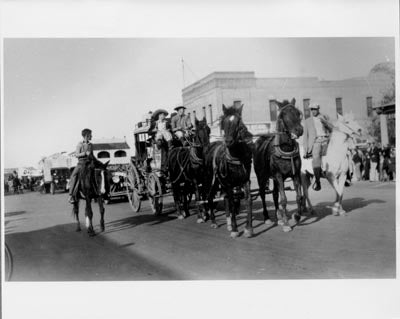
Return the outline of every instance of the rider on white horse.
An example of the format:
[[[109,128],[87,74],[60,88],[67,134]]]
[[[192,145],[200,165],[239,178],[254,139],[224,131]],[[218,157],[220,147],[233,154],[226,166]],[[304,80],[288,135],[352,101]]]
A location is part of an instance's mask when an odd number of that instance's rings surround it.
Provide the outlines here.
[[[329,121],[329,118],[319,112],[320,105],[314,103],[310,108],[312,115],[308,118],[305,121],[303,138],[304,150],[304,158],[308,158],[312,157],[312,162],[315,179],[315,183],[313,187],[314,191],[319,191],[321,188],[320,179],[322,174],[321,163],[321,159],[325,152],[328,144],[329,139],[329,135],[332,129],[332,125]]]

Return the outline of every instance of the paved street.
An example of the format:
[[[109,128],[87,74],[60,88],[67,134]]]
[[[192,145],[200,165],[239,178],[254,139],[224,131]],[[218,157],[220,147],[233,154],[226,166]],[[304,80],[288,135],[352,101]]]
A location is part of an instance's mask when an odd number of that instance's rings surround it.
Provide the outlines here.
[[[115,280],[265,279],[384,278],[395,278],[395,183],[358,182],[345,189],[344,207],[348,212],[347,216],[339,217],[332,216],[329,206],[334,198],[333,191],[324,180],[322,192],[310,191],[312,200],[319,213],[318,217],[304,216],[300,224],[295,226],[291,233],[283,233],[280,226],[267,227],[263,224],[260,199],[254,202],[254,224],[255,237],[250,239],[243,237],[232,239],[226,229],[224,213],[219,211],[217,215],[218,229],[212,229],[208,223],[197,225],[194,208],[193,215],[182,221],[177,219],[171,199],[167,200],[162,217],[154,217],[150,211],[148,201],[143,201],[141,213],[133,213],[126,201],[116,202],[106,206],[106,231],[100,234],[98,207],[94,204],[94,220],[97,236],[89,238],[85,231],[77,233],[66,194],[44,195],[30,193],[5,197],[5,224],[6,242],[11,250],[14,262],[12,280],[18,281]],[[290,215],[295,208],[294,192],[288,192]],[[239,215],[240,231],[245,227],[245,213]],[[84,208],[81,202],[81,223],[84,227]],[[270,212],[272,212],[272,197],[268,196]]]

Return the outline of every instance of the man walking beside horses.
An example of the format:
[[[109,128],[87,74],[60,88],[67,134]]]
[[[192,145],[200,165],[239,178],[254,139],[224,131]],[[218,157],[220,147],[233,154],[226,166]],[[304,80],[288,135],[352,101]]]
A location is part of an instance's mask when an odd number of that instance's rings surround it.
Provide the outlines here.
[[[322,156],[326,151],[329,139],[329,135],[331,131],[331,125],[327,116],[323,115],[319,112],[320,108],[319,104],[313,104],[310,108],[312,115],[305,120],[304,131],[304,150],[305,158],[312,157],[312,163],[315,179],[315,183],[312,188],[316,191],[319,191],[321,188],[320,179],[322,174],[321,161]]]

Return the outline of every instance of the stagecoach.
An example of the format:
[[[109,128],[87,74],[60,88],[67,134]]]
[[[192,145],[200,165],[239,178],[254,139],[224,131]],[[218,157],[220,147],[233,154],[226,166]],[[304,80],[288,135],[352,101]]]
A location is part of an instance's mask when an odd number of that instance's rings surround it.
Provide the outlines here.
[[[131,187],[128,197],[131,207],[134,212],[139,212],[141,205],[141,200],[145,199],[149,199],[151,208],[155,215],[161,214],[163,207],[163,197],[170,195],[171,193],[170,187],[167,183],[166,178],[161,171],[161,157],[164,156],[162,149],[158,148],[153,141],[150,122],[141,122],[136,125],[134,132],[136,155],[128,166],[126,173],[127,181]]]

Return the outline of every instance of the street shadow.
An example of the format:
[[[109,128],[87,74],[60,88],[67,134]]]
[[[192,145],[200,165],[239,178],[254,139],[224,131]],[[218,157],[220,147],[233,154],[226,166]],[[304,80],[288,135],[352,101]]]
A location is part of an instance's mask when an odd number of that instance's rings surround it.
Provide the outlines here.
[[[11,217],[21,215],[26,213],[26,211],[15,211],[13,212],[5,212],[5,217]]]
[[[96,228],[97,234],[90,238],[86,231],[76,232],[76,223],[69,223],[33,231],[13,233],[5,236],[5,241],[10,249],[13,261],[11,281],[115,281],[138,280],[185,280],[183,276],[156,259],[150,259],[128,248],[136,244],[132,241],[123,245],[109,239]]]
[[[309,213],[307,214],[305,219],[301,220],[300,222],[293,226],[293,228],[297,226],[305,226],[313,224],[318,222],[328,216],[333,214],[331,209],[333,205],[332,201],[328,202],[321,202],[314,206],[315,213],[312,215]],[[366,200],[365,198],[356,197],[358,198],[345,199],[342,203],[343,208],[349,213],[355,210],[366,207],[371,204],[378,203],[378,204],[385,203],[385,201],[377,199]],[[295,209],[292,214],[296,212]]]
[[[105,233],[111,233],[123,230],[131,229],[144,224],[148,224],[151,226],[162,224],[176,219],[177,217],[173,215],[176,210],[174,209],[170,209],[167,211],[163,211],[161,215],[145,214],[140,214],[133,216],[105,223],[106,228]]]

